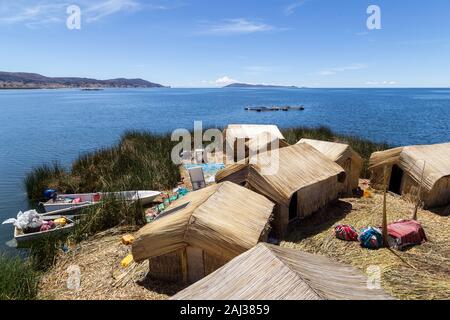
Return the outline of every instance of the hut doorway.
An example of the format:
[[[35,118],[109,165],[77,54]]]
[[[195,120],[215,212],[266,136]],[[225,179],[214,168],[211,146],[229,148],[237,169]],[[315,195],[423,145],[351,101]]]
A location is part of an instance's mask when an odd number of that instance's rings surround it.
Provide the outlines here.
[[[205,276],[204,262],[203,255],[203,250],[199,248],[188,246],[186,249],[188,272],[187,279],[189,283],[194,283],[201,279]]]
[[[234,162],[238,162],[246,158],[246,142],[249,140],[242,138],[237,138],[234,143],[234,148],[233,153],[234,151],[234,156],[233,158]]]
[[[391,172],[391,175],[389,185],[389,191],[394,192],[392,193],[400,194],[401,190],[401,184],[403,177],[404,172],[403,171],[398,165],[393,165]]]
[[[289,207],[289,221],[293,220],[293,219],[297,218],[298,214],[298,194],[299,193],[295,192],[292,197],[291,200]]]

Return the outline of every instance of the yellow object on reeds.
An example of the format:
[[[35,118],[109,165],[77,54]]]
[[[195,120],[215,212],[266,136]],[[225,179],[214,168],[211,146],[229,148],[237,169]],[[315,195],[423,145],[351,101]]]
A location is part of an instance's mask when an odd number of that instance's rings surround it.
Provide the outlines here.
[[[367,189],[365,189],[363,193],[363,197],[366,198],[372,198],[373,196],[371,191]]]
[[[122,236],[122,243],[125,245],[131,245],[134,241],[135,238],[131,235],[127,234],[127,235]]]
[[[128,267],[133,261],[133,257],[132,254],[130,254],[126,256],[121,262],[121,266],[124,268]]]

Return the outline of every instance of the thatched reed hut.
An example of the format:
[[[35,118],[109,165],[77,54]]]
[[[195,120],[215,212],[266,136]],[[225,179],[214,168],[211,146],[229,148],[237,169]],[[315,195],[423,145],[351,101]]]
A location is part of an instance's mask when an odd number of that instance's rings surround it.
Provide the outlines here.
[[[312,214],[331,202],[337,199],[342,188],[342,184],[345,180],[345,170],[308,144],[303,143],[276,150],[272,152],[267,152],[260,155],[257,162],[253,164],[242,163],[229,166],[217,173],[216,182],[230,181],[244,186],[265,196],[276,204],[274,212],[273,228],[276,235],[281,238],[286,231],[288,224],[297,219],[302,219]],[[266,170],[265,164],[276,166],[275,170]]]
[[[297,143],[306,143],[312,146],[333,161],[340,165],[346,172],[346,182],[343,184],[342,195],[349,196],[353,195],[353,191],[358,188],[360,175],[363,165],[363,161],[360,155],[351,148],[348,144],[325,141],[309,139],[302,139]]]
[[[288,146],[283,135],[276,125],[236,124],[230,124],[224,131],[224,152],[228,159],[235,162],[238,162],[247,158],[251,155],[261,151],[264,152],[272,149],[273,148],[280,148]]]
[[[384,189],[384,168],[387,167],[387,187],[389,191],[417,200],[420,189],[420,199],[426,208],[430,208],[442,206],[450,204],[450,143],[443,143],[444,144],[408,146],[373,153],[369,162],[369,168],[373,174],[371,180],[373,188]]]
[[[365,276],[350,266],[333,261],[323,256],[315,255],[292,249],[283,248],[265,243],[261,243],[237,257],[213,273],[194,284],[174,295],[171,299],[176,300],[323,300],[376,300],[392,299],[382,289],[368,289],[367,280]]]
[[[156,220],[142,228],[137,234],[132,247],[133,259],[138,262],[149,259],[150,267],[149,273],[152,277],[163,280],[190,283],[197,281],[226,263],[236,256],[254,246],[260,241],[266,241],[274,204],[264,197],[245,188],[229,182],[215,184],[201,190],[193,192],[171,204]]]

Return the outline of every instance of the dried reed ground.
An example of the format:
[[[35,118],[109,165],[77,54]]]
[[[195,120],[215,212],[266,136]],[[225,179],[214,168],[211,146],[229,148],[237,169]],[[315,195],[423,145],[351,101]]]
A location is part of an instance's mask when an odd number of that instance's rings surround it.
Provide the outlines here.
[[[323,223],[324,219],[319,214],[295,227],[289,235],[281,245],[327,256],[338,261],[350,264],[364,272],[372,265],[380,266],[381,270],[381,286],[392,296],[399,299],[449,299],[450,295],[450,218],[425,210],[419,210],[418,219],[421,223],[429,240],[427,243],[402,251],[386,249],[370,250],[360,247],[359,242],[347,242],[339,240],[334,237],[334,226],[338,224],[349,224],[359,228],[366,226],[380,226],[382,221],[382,195],[378,193],[373,198],[349,199],[343,199],[330,209],[324,211],[320,214],[333,215],[333,220]],[[388,194],[387,201],[387,210],[388,222],[411,218],[413,205],[400,198]]]
[[[42,277],[40,284],[38,299],[75,300],[162,300],[182,289],[178,285],[152,280],[146,277],[148,270],[148,263],[139,264],[133,263],[126,268],[121,267],[120,263],[122,259],[130,253],[130,246],[126,246],[121,243],[121,236],[126,233],[137,231],[124,228],[118,228],[109,230],[79,244],[68,253],[60,255],[55,266]],[[81,272],[81,287],[78,291],[67,289],[67,283],[68,274],[67,270],[72,265],[80,266]]]
[[[450,295],[450,233],[450,219],[425,210],[418,211],[418,217],[426,232],[429,242],[402,252],[388,249],[372,250],[361,248],[357,242],[345,242],[334,238],[333,227],[338,223],[350,224],[358,228],[369,225],[375,226],[381,224],[382,194],[374,194],[374,198],[343,199],[334,205],[293,228],[288,237],[281,245],[327,256],[341,262],[351,264],[363,272],[371,265],[381,266],[383,288],[394,297],[400,299],[448,299]],[[120,262],[129,252],[130,248],[121,244],[121,234],[131,231],[124,229],[115,229],[98,235],[93,238],[78,245],[76,250],[60,256],[56,266],[43,277],[40,286],[39,299],[165,299],[183,288],[173,284],[155,281],[145,277],[148,270],[148,263],[138,265],[134,264],[125,269],[120,266]],[[388,222],[410,217],[413,205],[399,198],[387,195]],[[74,264],[80,266],[82,274],[81,279],[81,290],[77,292],[66,289],[67,267]]]

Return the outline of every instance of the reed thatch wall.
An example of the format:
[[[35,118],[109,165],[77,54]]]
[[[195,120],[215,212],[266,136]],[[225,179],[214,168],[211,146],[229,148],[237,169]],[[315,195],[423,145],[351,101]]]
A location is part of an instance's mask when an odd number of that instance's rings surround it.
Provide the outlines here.
[[[384,168],[387,167],[387,177],[388,185],[391,180],[392,169],[394,165],[398,166],[403,172],[403,177],[401,182],[400,193],[406,197],[416,199],[421,188],[421,193],[420,197],[426,207],[431,208],[450,204],[450,143],[443,144],[412,146],[402,147],[375,153],[371,155],[369,165],[372,175],[371,181],[374,188],[380,189],[384,188]]]
[[[183,283],[193,283],[216,270],[231,260],[206,252],[199,248],[189,246],[179,250],[160,256],[149,259],[149,276],[152,278],[169,282]]]
[[[286,234],[289,223],[295,220],[300,220],[312,215],[313,214],[330,203],[337,200],[339,196],[342,183],[338,182],[336,175],[314,184],[305,187],[297,191],[297,210],[294,218],[289,218],[289,206],[282,204],[276,204],[274,211],[274,218],[272,223],[272,227],[275,235],[281,238]]]
[[[356,152],[347,144],[311,139],[302,139],[297,143],[306,143],[312,146],[333,161],[342,167],[343,167],[346,173],[346,180],[344,184],[342,184],[342,189],[341,194],[344,196],[352,196],[354,190],[358,188],[360,175],[363,165],[363,161],[360,155]]]
[[[204,268],[205,276],[210,274],[222,266],[226,264],[229,260],[230,259],[225,259],[216,255],[206,252],[204,252]]]
[[[333,261],[323,256],[314,255],[296,250],[274,246],[265,243],[261,243],[250,250],[242,254],[211,274],[173,296],[173,300],[332,300],[336,299],[349,300],[392,299],[381,289],[368,289],[367,280],[365,276],[350,266]]]
[[[185,254],[185,249],[181,249],[167,254],[149,259],[149,275],[153,278],[165,281],[172,282],[184,282],[183,261],[183,254]]]

